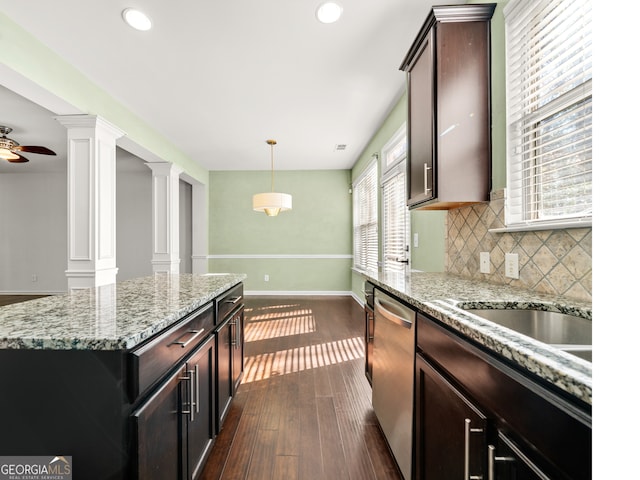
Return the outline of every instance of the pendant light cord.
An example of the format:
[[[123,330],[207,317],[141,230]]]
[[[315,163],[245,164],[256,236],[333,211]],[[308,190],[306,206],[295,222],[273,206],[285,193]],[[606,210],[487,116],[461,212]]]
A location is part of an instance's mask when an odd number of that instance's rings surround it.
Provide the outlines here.
[[[265,142],[271,147],[271,192],[274,192],[274,151],[273,153],[274,145],[277,143],[276,140],[270,139]]]
[[[274,163],[273,146],[274,144],[273,143],[269,146],[271,146],[271,191],[274,192]]]

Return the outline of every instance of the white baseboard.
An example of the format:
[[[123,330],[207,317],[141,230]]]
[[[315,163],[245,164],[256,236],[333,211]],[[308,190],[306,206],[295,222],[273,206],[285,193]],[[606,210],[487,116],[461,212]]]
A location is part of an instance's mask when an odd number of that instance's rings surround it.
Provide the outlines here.
[[[249,290],[244,292],[244,296],[351,296],[360,306],[364,308],[364,301],[359,298],[354,292],[350,291],[253,291]]]
[[[247,296],[348,296],[352,295],[352,291],[261,291],[245,290],[244,295]]]

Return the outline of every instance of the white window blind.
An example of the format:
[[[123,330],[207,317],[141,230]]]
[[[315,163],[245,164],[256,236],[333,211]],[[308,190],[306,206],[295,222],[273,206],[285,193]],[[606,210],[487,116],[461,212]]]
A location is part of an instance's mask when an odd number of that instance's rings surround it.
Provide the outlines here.
[[[383,265],[385,272],[404,272],[409,260],[409,240],[410,232],[409,213],[406,203],[407,196],[406,177],[406,163],[401,163],[383,181],[382,189],[383,227]]]
[[[538,225],[541,229],[546,226],[591,224],[592,204],[592,103],[591,89],[592,69],[592,39],[591,0],[511,0],[505,8],[507,79],[507,151],[507,185],[505,222],[508,226]]]
[[[354,268],[363,271],[372,270],[377,272],[378,266],[378,196],[377,192],[378,184],[378,177],[377,162],[373,161],[353,185],[353,224],[354,258]]]
[[[383,170],[382,191],[382,235],[383,267],[386,272],[396,272],[403,273],[409,261],[410,218],[407,203],[406,167],[407,147],[406,122],[395,133],[382,149],[382,166]]]

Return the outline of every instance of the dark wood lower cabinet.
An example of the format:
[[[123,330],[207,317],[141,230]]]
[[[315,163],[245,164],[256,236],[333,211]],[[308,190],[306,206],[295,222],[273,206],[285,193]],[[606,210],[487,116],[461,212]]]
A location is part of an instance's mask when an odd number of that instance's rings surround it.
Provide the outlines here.
[[[591,479],[591,407],[570,398],[533,376],[467,340],[434,319],[418,313],[416,336],[414,470],[416,479],[445,480],[457,478],[499,480],[562,479]]]
[[[210,336],[208,340],[193,353],[179,369],[169,377],[142,406],[132,414],[135,428],[137,479],[193,479],[197,478],[212,447],[215,436],[215,428],[213,396],[213,387],[215,352],[215,336]]]
[[[185,433],[182,437],[187,439],[187,478],[193,479],[197,478],[201,471],[215,439],[214,397],[215,355],[215,339],[212,335],[208,341],[195,352],[186,363],[186,374],[189,401],[184,410],[185,420]]]
[[[232,367],[233,393],[235,394],[240,384],[244,369],[244,308],[241,308],[235,311],[231,319],[231,345]]]
[[[539,469],[521,450],[515,443],[506,436],[503,432],[499,431],[495,444],[489,446],[488,468],[489,476],[489,480],[550,480],[552,479]]]
[[[430,365],[421,355],[416,355],[416,362],[416,433],[415,440],[416,454],[415,477],[419,479],[475,478],[480,480],[486,470],[487,434],[487,417]]]
[[[215,378],[216,386],[216,432],[220,432],[224,421],[228,413],[230,404],[233,397],[233,389],[232,366],[233,365],[232,332],[231,318],[227,318],[216,330],[216,374]]]
[[[182,421],[181,406],[183,396],[182,371],[178,371],[168,379],[148,401],[139,409],[133,413],[136,448],[136,466],[137,478],[148,478],[174,480],[182,477],[182,458],[181,425]]]

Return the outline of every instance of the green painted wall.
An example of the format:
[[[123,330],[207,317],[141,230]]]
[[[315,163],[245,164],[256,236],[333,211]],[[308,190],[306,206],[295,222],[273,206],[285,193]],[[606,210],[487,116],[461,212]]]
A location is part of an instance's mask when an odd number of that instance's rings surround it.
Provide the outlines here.
[[[26,78],[87,114],[99,115],[124,131],[129,138],[161,158],[178,165],[194,178],[206,185],[208,178],[207,170],[188,157],[167,139],[151,128],[142,120],[93,83],[84,75],[0,12],[0,62]]]
[[[249,291],[280,292],[347,292],[351,290],[350,276],[352,244],[352,220],[350,186],[350,170],[323,170],[319,171],[275,171],[275,190],[292,194],[294,208],[273,218],[252,210],[252,194],[270,190],[270,171],[210,171],[210,252],[209,271],[214,272],[240,272],[248,274],[244,289]],[[237,258],[215,258],[220,255],[241,257]],[[272,258],[245,258],[247,257],[272,256]],[[264,275],[269,275],[269,281],[264,281]]]

